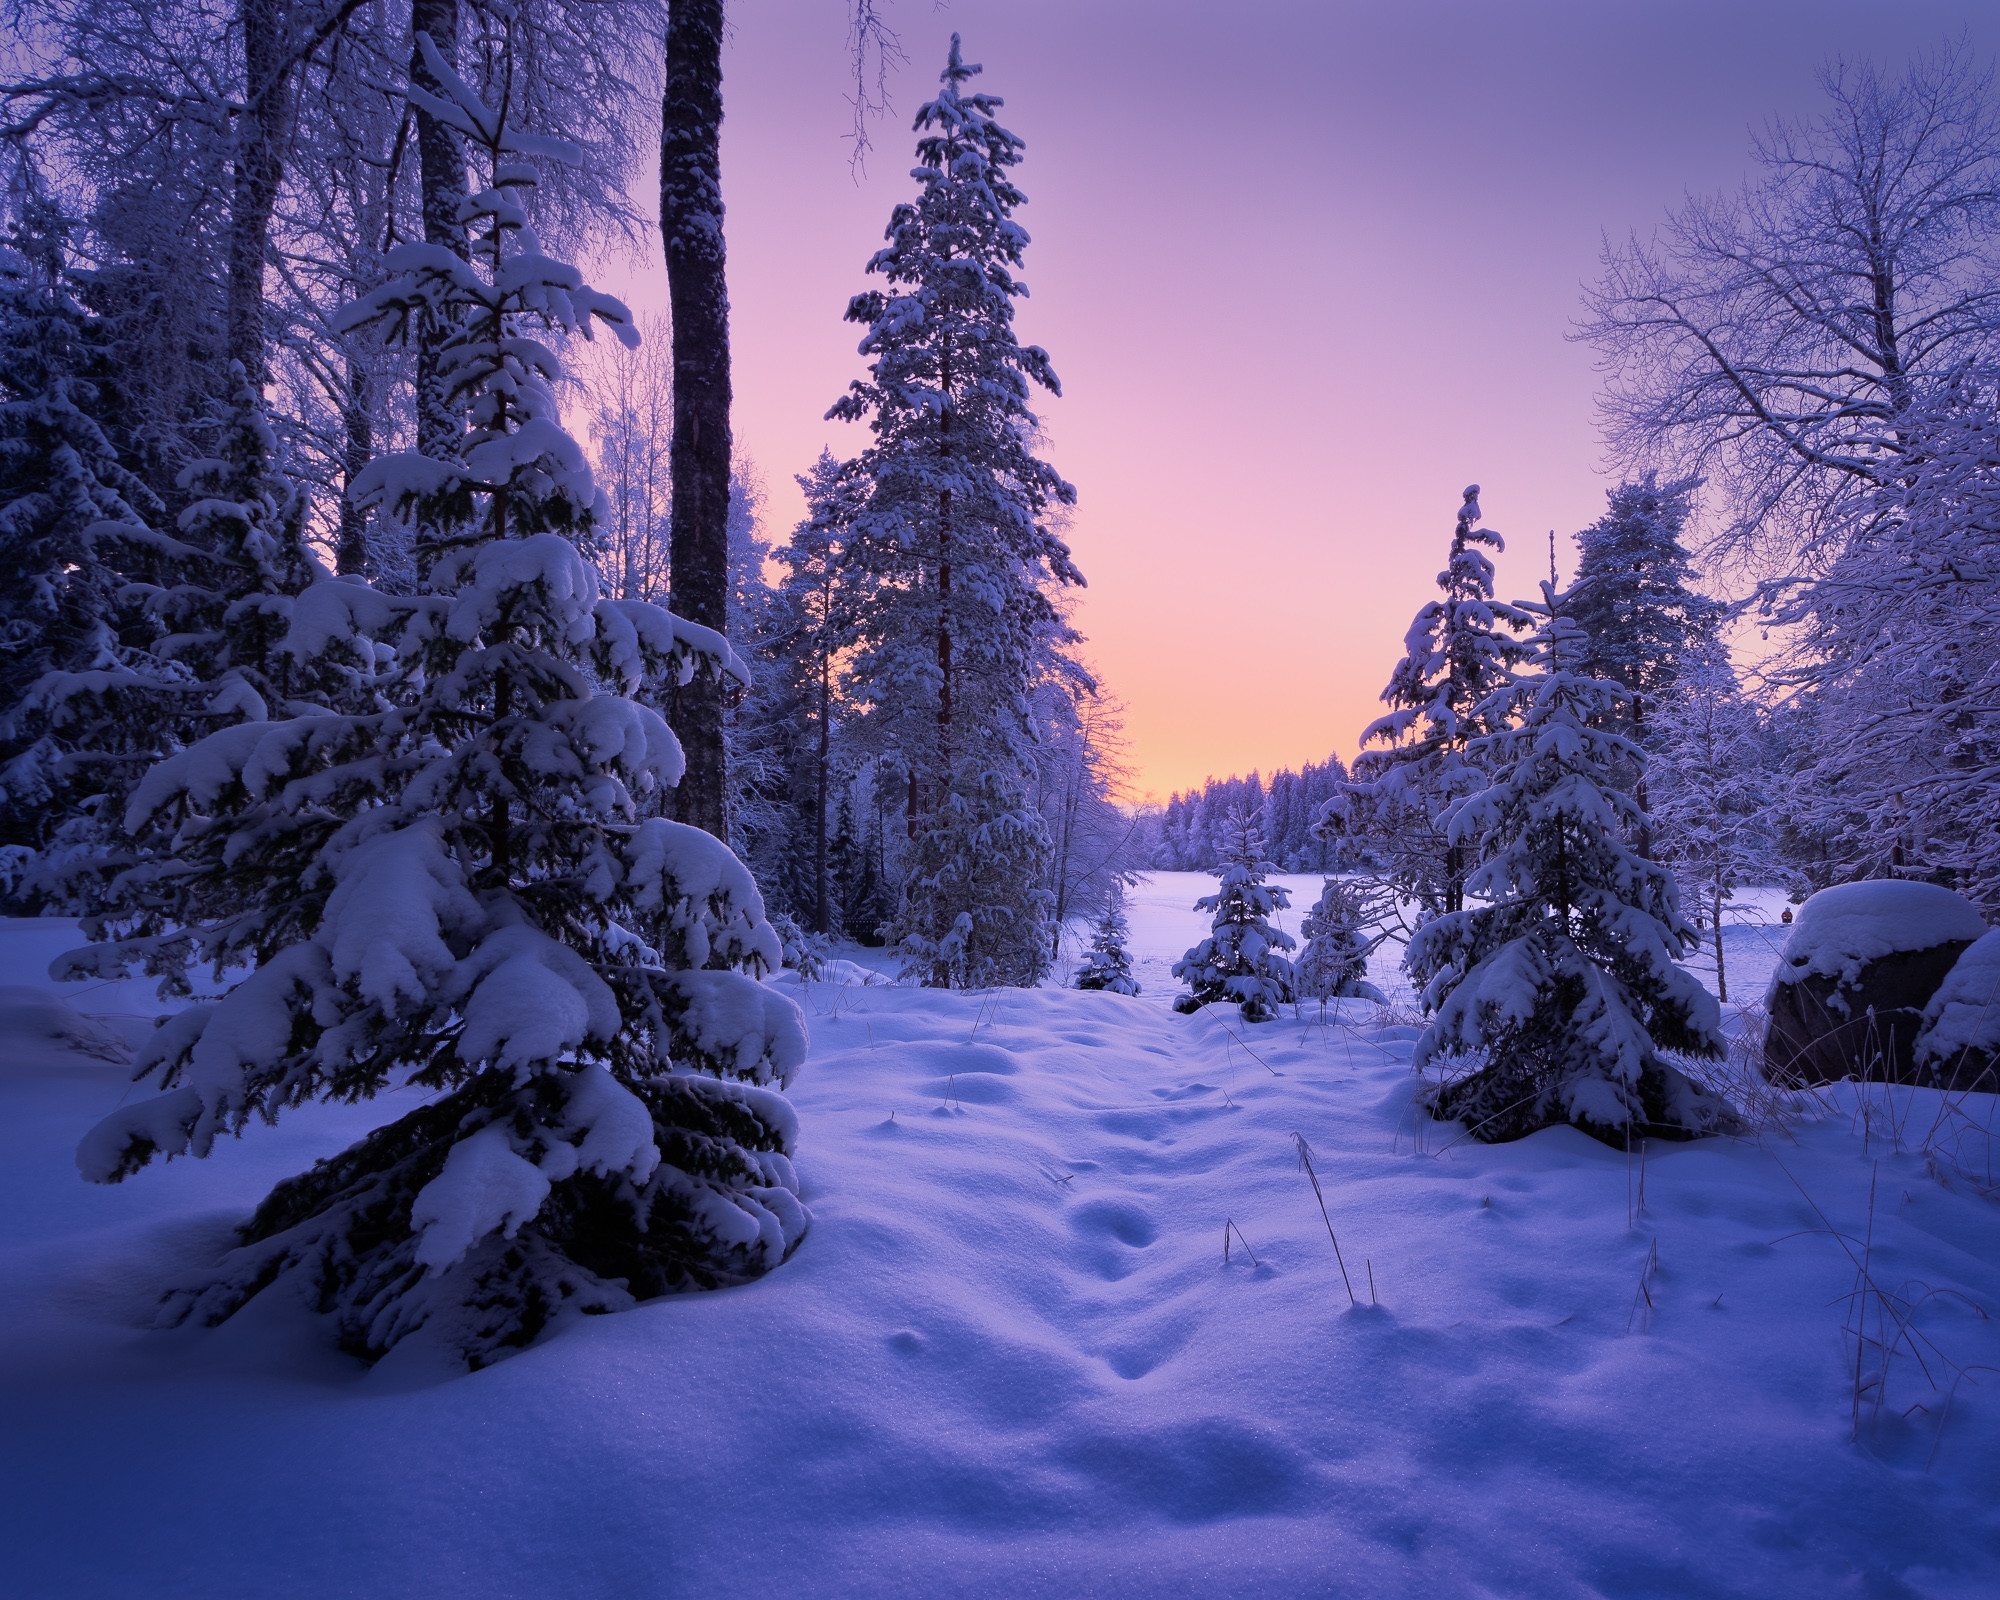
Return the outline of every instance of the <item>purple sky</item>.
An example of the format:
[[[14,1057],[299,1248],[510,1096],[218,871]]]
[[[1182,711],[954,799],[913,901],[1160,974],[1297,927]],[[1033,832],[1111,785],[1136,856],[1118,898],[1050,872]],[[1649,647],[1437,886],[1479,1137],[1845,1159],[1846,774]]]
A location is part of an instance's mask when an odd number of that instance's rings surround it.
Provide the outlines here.
[[[1051,458],[1081,492],[1072,541],[1090,585],[1076,615],[1107,686],[1124,700],[1139,787],[1160,797],[1205,776],[1352,753],[1417,606],[1431,596],[1462,486],[1479,481],[1489,522],[1507,536],[1502,597],[1533,594],[1553,526],[1568,574],[1568,537],[1604,505],[1592,351],[1565,341],[1604,234],[1648,229],[1682,196],[1739,182],[1753,123],[1818,107],[1817,69],[1836,54],[1892,66],[1963,33],[1987,56],[2000,44],[2000,9],[1989,5],[1736,0],[1729,4],[1213,4],[1071,0],[902,0],[887,11],[909,54],[862,181],[849,175],[845,9],[840,0],[738,0],[725,67],[724,185],[727,194],[738,439],[768,480],[772,531],[782,537],[802,510],[792,479],[827,443],[841,455],[861,448],[859,431],[820,419],[861,367],[843,311],[896,201],[912,191],[910,114],[932,90],[954,28],[1029,149],[1019,173],[1030,234],[1020,335],[1049,349],[1066,392],[1042,407]],[[660,271],[600,275],[643,306],[664,300]]]

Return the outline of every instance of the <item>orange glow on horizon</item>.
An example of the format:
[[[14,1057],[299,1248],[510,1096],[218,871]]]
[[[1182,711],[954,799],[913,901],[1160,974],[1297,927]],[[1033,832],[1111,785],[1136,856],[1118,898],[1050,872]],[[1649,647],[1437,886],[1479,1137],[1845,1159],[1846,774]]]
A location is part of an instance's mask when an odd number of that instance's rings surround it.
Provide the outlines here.
[[[1049,457],[1081,494],[1070,540],[1090,584],[1075,612],[1089,658],[1122,701],[1139,788],[1156,798],[1215,777],[1353,754],[1417,607],[1432,595],[1463,485],[1478,481],[1489,520],[1509,541],[1499,565],[1502,599],[1536,595],[1553,527],[1566,573],[1572,533],[1600,515],[1607,486],[1595,425],[1593,352],[1567,339],[1604,235],[1649,228],[1687,193],[1732,187],[1744,171],[1749,129],[1774,113],[1816,109],[1815,69],[1835,52],[1879,52],[1878,13],[1851,0],[1815,6],[1809,30],[1790,9],[1695,3],[1670,8],[1270,5],[1230,16],[1181,0],[1129,7],[1050,0],[958,0],[943,16],[909,5],[894,18],[909,56],[864,175],[849,172],[843,6],[736,8],[725,71],[724,175],[733,313],[737,441],[766,477],[770,534],[781,539],[803,510],[791,480],[823,447],[852,455],[862,439],[822,415],[863,367],[842,312],[909,181],[911,111],[930,94],[953,29],[1028,148],[1019,175],[1030,234],[1019,334],[1051,351],[1065,394],[1041,403]],[[1990,53],[2000,21],[1964,4],[1930,7],[1899,31],[1911,49],[1963,30]],[[664,303],[663,275],[652,258],[600,268],[599,281],[649,310]]]

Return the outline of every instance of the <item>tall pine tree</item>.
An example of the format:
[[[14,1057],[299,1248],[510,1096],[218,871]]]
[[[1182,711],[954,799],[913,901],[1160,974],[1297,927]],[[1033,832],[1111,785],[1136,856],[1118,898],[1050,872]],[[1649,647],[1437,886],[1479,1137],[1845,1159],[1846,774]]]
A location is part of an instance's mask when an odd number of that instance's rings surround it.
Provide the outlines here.
[[[1028,405],[1031,384],[1061,392],[1047,353],[1014,336],[1014,300],[1027,292],[1016,276],[1029,235],[1012,217],[1025,198],[1011,179],[1023,142],[994,120],[1000,99],[963,90],[981,68],[964,62],[955,34],[939,95],[917,111],[919,196],[893,210],[885,247],[868,264],[890,287],[856,296],[846,315],[868,329],[860,347],[872,367],[828,415],[870,424],[874,441],[851,467],[864,489],[852,518],[844,560],[865,577],[870,602],[858,617],[853,676],[876,752],[906,776],[906,830],[912,841],[933,828],[930,813],[954,813],[939,825],[947,835],[997,823],[1028,789],[1032,724],[1028,697],[1041,655],[1070,639],[1048,591],[1083,581],[1050,520],[1076,493],[1035,451],[1038,422]],[[914,962],[932,980],[953,967],[934,958],[947,929],[974,906],[933,900],[970,881],[940,868],[957,846],[941,838],[923,847],[927,863],[909,873],[899,931],[925,946]],[[1025,909],[1032,878],[997,899]],[[1042,853],[1025,847],[1011,858],[1024,869]]]
[[[1680,541],[1691,513],[1691,497],[1703,480],[1690,477],[1661,484],[1652,472],[1609,490],[1607,514],[1578,535],[1579,557],[1575,577],[1564,601],[1569,614],[1590,640],[1583,668],[1589,675],[1616,683],[1629,691],[1616,712],[1624,728],[1642,748],[1651,748],[1650,716],[1673,688],[1688,660],[1714,643],[1727,607],[1693,590],[1694,563]],[[1630,774],[1642,811],[1648,804],[1644,771]],[[1638,840],[1642,853],[1652,853],[1653,839],[1643,830]]]
[[[154,690],[167,673],[147,648],[158,633],[124,603],[117,561],[127,540],[147,541],[164,508],[122,461],[105,427],[103,326],[75,300],[55,219],[42,210],[39,228],[16,233],[15,248],[0,256],[0,843],[9,853],[10,877],[26,873],[63,824],[105,793],[125,790],[159,751]]]

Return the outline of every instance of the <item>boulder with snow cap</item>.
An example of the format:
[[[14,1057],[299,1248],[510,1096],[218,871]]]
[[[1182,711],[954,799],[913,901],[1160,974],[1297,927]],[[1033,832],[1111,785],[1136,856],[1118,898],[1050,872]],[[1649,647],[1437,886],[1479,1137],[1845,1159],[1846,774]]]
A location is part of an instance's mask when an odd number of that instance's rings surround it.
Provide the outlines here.
[[[1764,1045],[1765,1073],[1773,1082],[1794,1086],[1846,1079],[1950,1085],[1951,1072],[1918,1060],[1916,1045],[1928,1006],[1962,955],[1987,932],[1982,915],[1969,901],[1937,885],[1898,879],[1837,885],[1812,896],[1799,911],[1765,1001],[1769,1016]]]
[[[1913,1053],[1917,1070],[1946,1089],[2000,1092],[2000,928],[1987,932],[1960,956],[1924,1010]]]

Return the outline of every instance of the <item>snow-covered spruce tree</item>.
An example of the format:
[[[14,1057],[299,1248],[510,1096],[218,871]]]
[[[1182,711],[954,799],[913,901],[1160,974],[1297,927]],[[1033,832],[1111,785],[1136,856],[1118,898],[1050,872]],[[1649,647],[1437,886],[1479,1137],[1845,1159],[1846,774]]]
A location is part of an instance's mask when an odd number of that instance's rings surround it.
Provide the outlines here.
[[[1052,893],[1041,886],[1048,870],[1051,844],[1041,818],[999,772],[978,772],[976,786],[955,784],[937,809],[927,814],[908,853],[902,903],[895,923],[904,970],[927,986],[966,989],[1003,986],[1034,987],[1050,967],[1054,930]],[[960,767],[961,779],[975,771],[968,762]]]
[[[1700,478],[1685,478],[1661,484],[1653,472],[1609,490],[1607,513],[1577,536],[1579,554],[1575,577],[1563,600],[1568,613],[1589,638],[1589,654],[1583,665],[1590,675],[1620,684],[1630,692],[1625,713],[1643,744],[1647,713],[1670,691],[1685,663],[1714,641],[1727,607],[1692,589],[1693,561],[1681,542]]]
[[[1114,884],[1095,929],[1091,943],[1075,975],[1074,986],[1079,990],[1102,991],[1134,996],[1141,992],[1132,970],[1131,958],[1128,950],[1129,928],[1122,885]]]
[[[1694,574],[1692,559],[1680,541],[1691,512],[1691,496],[1703,481],[1692,477],[1661,484],[1653,472],[1609,490],[1606,515],[1578,534],[1579,562],[1565,601],[1568,613],[1591,640],[1585,674],[1620,684],[1629,692],[1618,713],[1626,730],[1643,749],[1652,749],[1649,717],[1678,680],[1686,661],[1714,645],[1727,608],[1689,587]],[[1644,769],[1636,769],[1631,784],[1642,811],[1650,811]],[[1652,854],[1653,839],[1643,831],[1637,840],[1642,854]]]
[[[1300,931],[1305,942],[1295,966],[1298,994],[1323,1000],[1351,998],[1381,1003],[1385,998],[1379,988],[1366,979],[1367,956],[1383,941],[1378,928],[1384,912],[1384,892],[1365,882],[1328,876],[1318,900],[1306,914]]]
[[[808,513],[774,555],[783,572],[765,616],[756,662],[757,684],[751,700],[765,702],[769,721],[785,720],[783,795],[788,816],[782,838],[770,840],[773,874],[758,861],[760,883],[784,882],[793,914],[816,935],[827,936],[839,925],[840,913],[830,862],[836,792],[836,734],[844,722],[846,709],[837,662],[848,641],[855,598],[851,577],[841,560],[856,484],[842,477],[840,462],[824,450],[814,467],[796,478],[806,497]]]
[[[912,939],[911,966],[931,980],[956,968],[934,953],[960,915],[985,916],[972,904],[926,898],[963,891],[970,879],[938,870],[966,828],[997,820],[1017,803],[985,799],[1030,789],[1032,717],[1028,702],[1042,656],[1072,640],[1049,594],[1052,586],[1083,581],[1050,520],[1076,493],[1035,451],[1038,423],[1027,404],[1030,383],[1060,393],[1047,353],[1014,336],[1014,300],[1027,292],[1016,276],[1029,236],[1012,217],[1025,198],[1010,178],[1023,143],[994,120],[998,97],[962,92],[979,67],[965,63],[954,35],[940,94],[917,111],[919,196],[894,208],[883,249],[868,264],[890,287],[854,297],[846,316],[868,328],[860,348],[873,365],[828,415],[869,424],[874,441],[848,469],[864,486],[849,527],[844,559],[868,596],[858,615],[851,679],[874,755],[905,773],[907,832],[914,838],[933,832],[931,813],[956,812],[905,878],[906,905],[893,936]],[[997,889],[991,903],[1027,915],[1037,877]],[[1022,869],[1042,855],[1039,847],[1009,854]],[[1019,982],[1040,976],[1038,965],[1019,968]]]
[[[1293,964],[1282,952],[1294,948],[1295,940],[1270,924],[1272,913],[1289,907],[1289,891],[1264,880],[1278,868],[1265,858],[1265,847],[1256,815],[1238,806],[1227,815],[1222,832],[1223,863],[1212,870],[1220,880],[1217,894],[1199,898],[1193,909],[1213,913],[1212,932],[1174,964],[1173,975],[1188,984],[1190,992],[1175,1001],[1175,1012],[1190,1013],[1217,1001],[1239,1003],[1246,1023],[1275,1019],[1277,1006],[1294,998]]]
[[[182,507],[171,535],[148,525],[161,503],[123,463],[103,422],[72,402],[122,381],[105,350],[91,357],[91,382],[67,385],[60,421],[68,436],[46,460],[66,475],[69,534],[83,540],[82,559],[64,574],[69,616],[53,618],[52,640],[81,628],[91,641],[89,653],[54,659],[6,713],[22,748],[2,780],[11,804],[38,812],[34,853],[16,863],[20,893],[40,908],[89,915],[135,905],[168,917],[194,914],[176,901],[187,880],[120,836],[117,819],[140,777],[156,759],[229,722],[323,711],[332,683],[296,674],[280,646],[294,597],[323,572],[302,541],[300,496],[275,463],[276,445],[258,394],[241,376],[234,403],[216,420],[220,455],[193,461],[178,473],[174,489]],[[74,320],[44,305],[43,334],[68,319],[72,335],[106,336],[101,319]],[[71,337],[67,356],[82,355],[83,337]]]
[[[1724,907],[1738,886],[1796,881],[1799,876],[1781,860],[1775,839],[1776,780],[1769,768],[1765,735],[1755,708],[1743,694],[1725,650],[1715,641],[1682,661],[1675,683],[1655,709],[1649,728],[1650,802],[1657,856],[1674,871],[1684,902],[1699,906],[1713,945],[1719,999],[1729,1000],[1723,932]]]
[[[1437,1090],[1430,1107],[1439,1118],[1462,1117],[1474,1138],[1497,1143],[1564,1120],[1615,1146],[1635,1136],[1691,1137],[1731,1127],[1734,1114],[1661,1057],[1662,1050],[1713,1058],[1723,1051],[1718,1004],[1677,962],[1698,940],[1681,914],[1673,876],[1627,842],[1644,823],[1643,812],[1615,776],[1643,759],[1636,745],[1613,727],[1625,689],[1580,671],[1590,643],[1545,584],[1533,668],[1489,698],[1478,715],[1497,730],[1475,741],[1468,754],[1491,774],[1487,788],[1457,800],[1441,819],[1450,839],[1480,860],[1465,886],[1470,905],[1423,922],[1404,958],[1433,1020],[1414,1051],[1419,1067],[1449,1057],[1472,1058],[1474,1070]]]
[[[126,789],[158,751],[157,706],[128,704],[134,692],[156,689],[165,669],[144,647],[153,632],[121,602],[122,579],[106,556],[118,554],[116,535],[150,538],[147,525],[162,509],[140,479],[123,465],[101,422],[98,374],[105,363],[95,323],[69,292],[58,231],[49,226],[15,237],[20,249],[0,253],[0,843],[9,853],[10,873],[24,871],[62,825],[101,792]],[[49,687],[89,682],[89,715],[81,695],[50,696]]]
[[[474,237],[470,264],[436,244],[401,245],[388,264],[405,274],[358,303],[353,319],[406,336],[427,307],[456,329],[439,356],[448,394],[470,423],[458,460],[388,457],[370,467],[360,492],[422,513],[443,538],[424,593],[390,597],[353,580],[322,580],[297,599],[283,645],[303,670],[372,672],[374,708],[231,726],[155,767],[131,800],[126,826],[164,851],[221,915],[145,927],[67,959],[74,976],[146,967],[176,979],[196,960],[255,969],[216,1003],[189,1007],[162,1027],[135,1067],[166,1092],[116,1112],[84,1138],[78,1162],[87,1178],[115,1182],[158,1155],[209,1154],[218,1135],[318,1099],[360,1099],[405,1082],[439,1097],[271,1193],[210,1282],[174,1298],[172,1310],[218,1321],[276,1280],[303,1277],[349,1351],[373,1359],[419,1328],[479,1365],[571,1312],[613,1310],[667,1291],[741,1281],[777,1265],[808,1225],[788,1158],[795,1120],[767,1084],[787,1079],[805,1051],[797,1007],[754,979],[780,956],[753,880],[724,844],[657,814],[684,761],[662,717],[628,696],[649,680],[733,667],[727,641],[644,602],[603,599],[584,550],[595,493],[581,451],[557,424],[553,359],[530,330],[626,329],[625,310],[539,251],[514,196],[534,175],[520,157],[564,150],[515,131],[431,52],[433,113],[483,156],[490,182],[465,202]]]
[[[1479,485],[1464,490],[1444,571],[1437,576],[1442,598],[1422,606],[1406,635],[1406,651],[1380,698],[1391,710],[1363,731],[1351,781],[1322,810],[1318,829],[1355,855],[1368,854],[1386,863],[1385,879],[1400,898],[1416,902],[1423,916],[1462,910],[1466,878],[1478,859],[1448,836],[1440,818],[1454,801],[1483,787],[1484,779],[1472,746],[1493,728],[1485,708],[1531,649],[1520,635],[1533,625],[1525,609],[1494,600],[1494,568],[1479,546],[1505,549],[1500,534],[1480,526]]]

